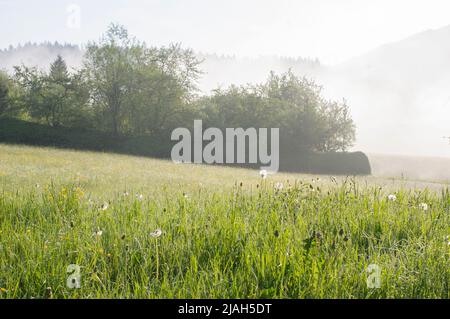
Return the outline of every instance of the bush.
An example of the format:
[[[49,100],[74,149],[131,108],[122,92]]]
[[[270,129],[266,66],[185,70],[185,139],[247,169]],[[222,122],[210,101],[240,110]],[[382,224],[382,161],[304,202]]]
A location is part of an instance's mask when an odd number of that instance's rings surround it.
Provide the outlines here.
[[[350,175],[371,175],[371,167],[367,156],[361,152],[330,152],[328,153],[302,153],[295,155],[290,154],[289,156],[280,155],[280,169],[284,171],[297,172],[302,172],[314,174]]]

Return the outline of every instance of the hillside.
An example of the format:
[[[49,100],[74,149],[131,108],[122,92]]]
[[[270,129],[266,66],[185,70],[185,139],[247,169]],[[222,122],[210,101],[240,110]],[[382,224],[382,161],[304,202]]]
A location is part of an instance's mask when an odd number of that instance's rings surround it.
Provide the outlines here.
[[[447,89],[450,78],[450,45],[448,41],[450,37],[450,27],[423,32],[398,42],[390,43],[335,67],[325,76],[320,79],[325,87],[327,95],[334,98],[345,97],[351,106],[352,114],[358,129],[357,147],[363,151],[375,153],[420,155],[450,157],[450,147],[447,140],[441,138],[450,135],[448,120],[450,116],[450,94]]]
[[[261,180],[258,170],[203,165],[183,164],[176,164],[168,160],[160,160],[142,157],[99,152],[64,150],[46,147],[36,147],[0,144],[0,190],[14,191],[18,189],[26,190],[35,189],[37,184],[41,188],[52,183],[59,186],[64,185],[79,184],[89,192],[102,197],[120,194],[126,191],[154,196],[162,196],[168,192],[180,193],[188,189],[195,192],[210,192],[228,190],[242,182],[245,189],[256,189]],[[410,179],[394,179],[386,177],[356,177],[355,180],[366,185],[378,185],[386,191],[398,189],[400,187],[439,190],[448,185],[434,182],[427,182]],[[317,175],[279,173],[268,177],[267,183],[272,184],[280,182],[293,184],[297,181],[313,182],[319,187],[328,187],[333,185],[332,180],[329,176]],[[335,177],[340,182],[346,181],[346,177]]]

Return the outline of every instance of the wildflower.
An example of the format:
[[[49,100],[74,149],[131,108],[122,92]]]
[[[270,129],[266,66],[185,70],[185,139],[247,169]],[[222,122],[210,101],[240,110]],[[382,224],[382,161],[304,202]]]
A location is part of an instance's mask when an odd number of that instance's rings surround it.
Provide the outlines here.
[[[156,229],[156,230],[150,233],[150,236],[154,238],[157,238],[161,236],[162,234],[162,233],[161,229]]]
[[[129,193],[125,191],[123,194],[124,197],[128,197],[129,195]]]
[[[0,292],[3,293],[7,293],[8,292],[7,289],[3,288],[0,288]]]
[[[82,188],[80,187],[76,187],[74,191],[75,191],[75,196],[79,199],[83,198],[84,196],[84,192]]]
[[[268,175],[268,172],[267,171],[263,169],[262,171],[261,169],[259,173],[262,179],[266,179]]]
[[[104,202],[106,203],[104,203],[101,205],[101,209],[102,211],[106,211],[108,208],[108,203]]]
[[[282,190],[284,186],[283,183],[279,182],[277,183],[276,183],[274,187],[276,189],[274,190],[280,191]]]
[[[136,197],[139,201],[142,201],[143,199],[143,195],[141,194],[137,194]]]
[[[393,194],[389,194],[391,195],[388,195],[388,200],[394,202],[397,200],[397,196]]]
[[[426,203],[420,203],[419,206],[420,209],[424,211],[427,211],[428,209],[428,204]]]
[[[48,300],[49,299],[53,297],[53,296],[52,288],[51,287],[47,287],[46,289],[45,296]]]
[[[93,236],[100,237],[102,236],[103,232],[102,230],[98,229],[96,229],[98,230],[94,232]]]

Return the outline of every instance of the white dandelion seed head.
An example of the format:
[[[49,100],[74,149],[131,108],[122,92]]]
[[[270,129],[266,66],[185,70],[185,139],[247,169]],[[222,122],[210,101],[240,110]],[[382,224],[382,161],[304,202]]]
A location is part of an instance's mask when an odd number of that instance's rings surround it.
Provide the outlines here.
[[[388,200],[394,202],[397,200],[397,196],[393,194],[389,194],[391,195],[388,195]]]
[[[268,175],[268,173],[265,169],[261,169],[259,173],[262,179],[266,179]]]
[[[427,211],[428,209],[429,208],[427,203],[420,203],[419,206],[420,209],[424,211]]]
[[[157,238],[161,236],[162,234],[162,230],[160,229],[156,229],[156,230],[150,233],[150,236],[154,238]]]
[[[94,232],[93,236],[100,237],[102,236],[103,232],[102,230],[98,229],[98,230]]]

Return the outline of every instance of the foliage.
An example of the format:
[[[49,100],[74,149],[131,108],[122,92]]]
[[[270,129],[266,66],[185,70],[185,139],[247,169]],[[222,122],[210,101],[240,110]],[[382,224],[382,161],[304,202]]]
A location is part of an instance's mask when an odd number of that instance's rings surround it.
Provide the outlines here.
[[[100,41],[89,45],[86,54],[83,72],[91,89],[91,95],[96,113],[99,126],[117,135],[121,133],[148,134],[155,133],[163,129],[172,118],[181,112],[192,98],[195,87],[195,81],[199,72],[197,68],[198,63],[191,50],[184,50],[178,45],[174,45],[167,48],[149,48],[128,35],[127,31],[123,27],[112,24],[108,31]]]
[[[86,92],[82,84],[80,74],[70,74],[67,69],[66,63],[59,55],[56,60],[50,65],[50,70],[48,73],[34,68],[30,68],[25,66],[15,67],[15,77],[17,82],[23,90],[21,98],[22,105],[29,110],[31,116],[39,120],[43,120],[49,125],[53,127],[64,125],[69,125],[80,122],[77,118],[86,117],[87,109],[86,110],[87,97]]]
[[[326,100],[321,97],[321,88],[312,81],[305,78],[299,78],[290,71],[284,74],[278,75],[271,73],[267,81],[259,85],[233,86],[225,90],[216,90],[212,96],[204,98],[201,103],[209,125],[221,127],[279,127],[283,144],[295,149],[323,152],[344,151],[353,144],[355,137],[355,128],[345,101],[341,103]]]
[[[10,93],[10,81],[8,75],[0,71],[0,116],[1,116],[8,112],[11,106],[10,101],[9,95]]]

